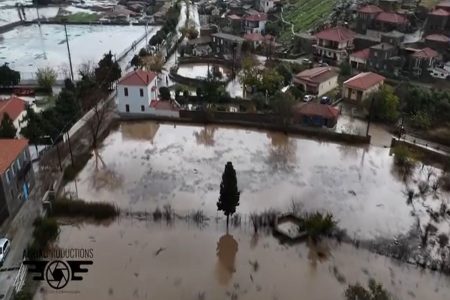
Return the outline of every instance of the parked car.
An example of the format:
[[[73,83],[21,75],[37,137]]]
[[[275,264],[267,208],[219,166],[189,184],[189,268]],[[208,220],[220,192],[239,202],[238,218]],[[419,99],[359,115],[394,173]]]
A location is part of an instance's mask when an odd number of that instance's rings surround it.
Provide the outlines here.
[[[301,64],[306,65],[308,65],[312,63],[312,61],[311,60],[307,58],[303,58],[301,61]]]
[[[322,96],[320,100],[321,105],[322,104],[326,104],[328,105],[332,103],[332,101],[331,97],[327,96]]]
[[[314,96],[312,95],[305,95],[303,99],[304,102],[309,102],[313,100],[314,98]]]
[[[0,239],[0,266],[3,266],[4,261],[5,261],[10,249],[10,242],[8,239],[4,238]]]

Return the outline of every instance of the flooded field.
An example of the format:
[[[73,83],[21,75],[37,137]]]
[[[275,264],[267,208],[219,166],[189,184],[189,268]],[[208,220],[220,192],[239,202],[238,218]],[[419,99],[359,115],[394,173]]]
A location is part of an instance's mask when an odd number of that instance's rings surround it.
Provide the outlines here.
[[[273,209],[284,211],[290,210],[293,202],[304,211],[325,210],[331,212],[350,236],[365,239],[376,238],[381,236],[389,238],[409,231],[416,221],[407,202],[407,187],[394,170],[389,149],[378,147],[365,148],[317,141],[271,132],[262,132],[230,128],[185,126],[142,122],[138,123],[124,123],[107,137],[99,152],[99,157],[93,157],[79,175],[76,186],[72,183],[66,186],[66,190],[76,192],[81,199],[111,202],[123,209],[149,212],[168,203],[177,213],[184,214],[201,208],[210,218],[217,215],[216,208],[222,172],[227,161],[232,161],[236,170],[241,196],[237,212],[243,215]],[[425,206],[418,204],[414,207],[416,216],[428,217]],[[418,168],[415,175],[416,180],[427,176],[426,168]]]
[[[208,75],[208,67],[211,74],[213,72],[213,68],[217,68],[220,72],[222,76],[221,80],[225,80],[230,76],[231,72],[232,71],[227,68],[219,65],[209,64],[184,64],[179,66],[177,73],[183,77],[192,78],[206,79]]]
[[[400,299],[417,299],[440,300],[448,299],[450,288],[450,278],[407,266],[400,266],[389,259],[346,245],[329,244],[322,247],[326,257],[321,257],[305,244],[290,247],[281,245],[271,236],[254,236],[250,233],[233,227],[226,235],[223,221],[218,224],[211,220],[208,227],[201,229],[192,224],[177,220],[171,225],[123,219],[108,225],[94,225],[62,226],[58,245],[65,248],[92,248],[94,252],[93,264],[82,281],[72,281],[60,293],[52,290],[45,282],[35,296],[34,300],[55,299],[262,299],[277,299],[281,300],[298,299],[318,300],[331,299],[344,299],[343,293],[347,285],[358,281],[365,284],[370,277],[380,282]]]
[[[21,72],[22,77],[27,79],[32,78],[39,67],[51,66],[61,72],[62,68],[68,69],[68,65],[67,50],[65,40],[64,27],[61,25],[44,25],[39,28],[37,24],[30,26],[21,26],[14,29],[3,34],[3,40],[0,40],[0,63],[8,62],[13,69]],[[77,25],[68,25],[67,29],[69,37],[73,65],[75,72],[81,64],[90,61],[97,62],[103,54],[111,50],[113,54],[118,54],[127,48],[131,46],[132,42],[144,35],[146,29],[142,26],[99,26]],[[157,27],[149,27],[148,32],[156,32]]]

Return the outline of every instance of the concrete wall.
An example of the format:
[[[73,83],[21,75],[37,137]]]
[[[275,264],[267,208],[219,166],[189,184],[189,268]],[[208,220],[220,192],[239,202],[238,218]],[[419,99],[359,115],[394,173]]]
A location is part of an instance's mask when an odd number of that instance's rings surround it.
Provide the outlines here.
[[[317,96],[319,96],[319,97],[334,89],[338,87],[338,77],[336,74],[336,76],[331,78],[326,81],[321,83],[318,88],[318,92]]]
[[[135,86],[121,85],[117,85],[117,108],[120,113],[126,113],[126,105],[129,105],[129,113],[144,113],[148,112],[150,108],[149,105],[151,100],[156,99],[158,93],[156,83],[156,78],[147,86]],[[128,96],[125,95],[125,88],[129,89],[128,90]],[[140,95],[141,88],[143,91],[143,96]],[[154,91],[151,91],[152,87],[156,87]],[[144,109],[142,112],[142,105]]]

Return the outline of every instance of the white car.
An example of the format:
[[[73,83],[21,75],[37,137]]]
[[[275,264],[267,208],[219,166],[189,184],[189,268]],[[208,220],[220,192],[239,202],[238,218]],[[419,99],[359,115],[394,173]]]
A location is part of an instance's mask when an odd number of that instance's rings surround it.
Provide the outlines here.
[[[304,102],[309,102],[313,100],[314,98],[314,96],[312,95],[305,95],[303,99]]]
[[[3,266],[3,264],[6,259],[7,254],[9,253],[10,247],[10,242],[9,240],[5,238],[1,238],[0,241],[0,266]]]

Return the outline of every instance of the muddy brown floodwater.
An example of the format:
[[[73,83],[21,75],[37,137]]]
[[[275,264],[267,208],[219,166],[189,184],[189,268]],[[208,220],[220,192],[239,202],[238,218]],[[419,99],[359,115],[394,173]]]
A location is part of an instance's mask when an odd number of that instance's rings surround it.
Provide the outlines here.
[[[186,214],[193,210],[201,209],[209,216],[215,216],[221,176],[227,161],[232,161],[236,170],[241,196],[238,212],[244,215],[273,208],[282,211],[288,210],[294,201],[307,211],[324,210],[331,212],[352,237],[364,238],[391,237],[407,232],[416,223],[406,200],[406,186],[394,171],[389,149],[378,147],[359,147],[318,141],[276,133],[210,126],[203,127],[162,124],[151,122],[124,123],[107,137],[99,150],[77,177],[77,187],[72,183],[66,186],[67,191],[77,192],[80,199],[112,202],[124,209],[148,212],[169,203],[178,214]],[[424,168],[418,168],[414,175],[416,180],[427,176]]]
[[[65,248],[94,248],[94,264],[81,282],[70,282],[62,293],[56,293],[43,283],[34,300],[49,299],[316,299],[342,299],[346,284],[358,282],[366,284],[369,278],[375,278],[400,299],[447,299],[450,292],[450,281],[449,277],[415,268],[346,244],[339,245],[330,241],[321,246],[320,252],[310,249],[305,243],[293,246],[281,245],[271,234],[254,236],[247,218],[250,213],[273,209],[288,211],[293,203],[305,211],[320,210],[330,211],[349,234],[360,238],[392,237],[407,232],[416,221],[406,200],[406,185],[398,177],[393,169],[389,150],[381,147],[357,147],[317,141],[276,133],[210,126],[202,127],[141,122],[137,123],[124,123],[107,137],[99,150],[77,177],[76,184],[70,183],[65,187],[66,191],[77,192],[79,197],[87,201],[107,201],[115,204],[125,211],[150,212],[169,203],[179,217],[200,208],[209,218],[208,225],[200,228],[185,220],[177,219],[170,225],[124,216],[108,225],[79,224],[62,226],[58,244]],[[244,223],[226,234],[224,217],[215,211],[221,176],[226,161],[232,161],[236,169],[241,196],[238,210]],[[411,185],[428,176],[430,168],[424,165],[415,169]],[[417,204],[413,214],[428,216]]]
[[[369,278],[375,278],[400,299],[447,299],[450,291],[450,278],[404,265],[400,266],[391,260],[345,244],[339,246],[329,241],[327,256],[322,258],[304,244],[293,246],[282,246],[271,235],[256,237],[242,229],[233,228],[226,234],[223,222],[210,221],[210,225],[202,229],[182,221],[176,221],[172,226],[129,219],[121,219],[107,226],[99,225],[62,226],[58,245],[63,247],[94,248],[94,262],[81,282],[72,281],[60,293],[56,293],[44,283],[35,296],[35,300],[70,299],[226,299],[306,299],[311,300],[342,299],[346,284],[358,281],[366,283]]]

